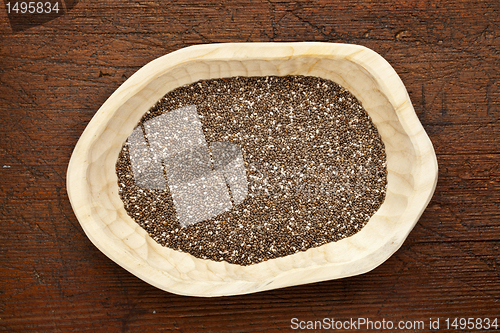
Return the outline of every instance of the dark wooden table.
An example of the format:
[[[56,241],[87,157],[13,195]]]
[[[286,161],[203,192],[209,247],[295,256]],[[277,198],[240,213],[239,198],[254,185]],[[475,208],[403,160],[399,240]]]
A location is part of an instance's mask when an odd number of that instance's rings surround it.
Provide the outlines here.
[[[425,327],[407,329],[411,332],[429,332],[429,320],[440,319],[440,329],[447,332],[445,318],[497,318],[500,327],[500,2],[496,1],[288,1],[174,1],[62,0],[59,13],[33,15],[7,14],[7,0],[0,10],[0,174],[2,179],[0,198],[0,330],[10,332],[78,332],[231,331],[236,332],[291,331],[293,318],[303,321],[331,319],[340,320],[363,318],[373,321],[424,321]],[[121,268],[95,248],[83,232],[71,208],[65,188],[66,169],[73,148],[90,119],[115,89],[137,70],[151,60],[177,49],[194,44],[239,41],[323,41],[361,44],[375,50],[391,63],[406,85],[415,109],[435,148],[440,168],[438,184],[433,199],[401,249],[377,269],[361,276],[241,296],[210,299],[178,296],[152,287]]]

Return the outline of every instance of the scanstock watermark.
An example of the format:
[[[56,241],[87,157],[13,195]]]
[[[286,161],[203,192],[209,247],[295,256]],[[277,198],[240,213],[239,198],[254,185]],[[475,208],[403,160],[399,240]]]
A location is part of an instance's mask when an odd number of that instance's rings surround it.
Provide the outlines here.
[[[425,330],[425,325],[424,321],[394,321],[382,319],[383,320],[372,320],[368,318],[353,318],[341,320],[337,320],[332,318],[324,318],[321,320],[301,320],[297,318],[291,318],[291,329],[296,330],[372,330]]]

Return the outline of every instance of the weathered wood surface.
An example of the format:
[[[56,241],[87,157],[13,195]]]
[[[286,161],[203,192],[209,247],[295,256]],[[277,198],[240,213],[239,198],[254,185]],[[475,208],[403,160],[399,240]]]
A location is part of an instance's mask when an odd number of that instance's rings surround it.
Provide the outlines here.
[[[291,319],[309,320],[363,318],[373,320],[424,320],[427,332],[429,318],[441,318],[442,332],[444,318],[465,317],[500,317],[500,3],[496,1],[394,1],[390,2],[344,1],[244,2],[174,1],[168,2],[66,1],[64,14],[38,25],[7,16],[6,7],[0,9],[0,174],[2,180],[0,198],[0,329],[9,332],[77,332],[226,331],[253,332],[290,330]],[[434,197],[402,248],[385,263],[373,271],[361,276],[243,296],[210,299],[179,296],[160,291],[125,271],[98,251],[85,236],[72,211],[65,189],[65,172],[73,147],[96,110],[123,81],[146,63],[164,54],[192,44],[239,41],[329,41],[361,44],[378,52],[392,64],[406,85],[416,111],[436,150],[440,167],[439,180]]]

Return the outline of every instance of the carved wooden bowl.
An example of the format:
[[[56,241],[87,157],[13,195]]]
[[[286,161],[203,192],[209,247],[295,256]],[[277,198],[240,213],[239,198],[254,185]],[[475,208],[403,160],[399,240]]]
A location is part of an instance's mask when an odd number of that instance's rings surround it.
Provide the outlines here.
[[[193,46],[176,51],[148,63],[117,89],[102,106],[90,122],[74,149],[67,172],[67,190],[74,211],[83,229],[94,245],[115,262],[141,279],[161,289],[178,294],[200,296],[213,296],[243,294],[351,276],[368,272],[387,260],[402,244],[418,220],[430,200],[437,182],[437,160],[431,143],[416,115],[404,85],[392,67],[378,54],[362,46],[326,43],[232,43]],[[388,183],[385,201],[361,231],[350,237],[299,253],[247,266],[204,260],[159,245],[134,221],[129,217],[119,196],[115,166],[121,147],[145,112],[164,95],[177,87],[205,79],[239,76],[263,76],[306,75],[329,79],[348,89],[362,104],[376,126],[385,145],[387,159]]]

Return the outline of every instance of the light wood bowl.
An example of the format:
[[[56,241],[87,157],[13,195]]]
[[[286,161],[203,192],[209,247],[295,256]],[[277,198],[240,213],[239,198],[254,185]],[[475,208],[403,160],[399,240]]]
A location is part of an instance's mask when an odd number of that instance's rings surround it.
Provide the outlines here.
[[[394,70],[380,55],[362,46],[342,44],[307,43],[235,43],[202,45],[185,48],[159,58],[147,64],[120,86],[102,106],[91,120],[74,149],[67,172],[67,190],[74,212],[87,236],[105,255],[136,276],[161,289],[178,294],[198,296],[215,296],[243,294],[351,276],[368,272],[387,260],[402,244],[418,220],[431,198],[436,185],[438,167],[433,147],[415,113],[404,85]],[[387,158],[388,182],[385,201],[361,231],[350,237],[302,252],[248,266],[198,259],[189,254],[163,247],[157,243],[135,222],[127,215],[119,195],[115,166],[121,147],[146,111],[168,92],[180,86],[207,79],[238,76],[263,76],[306,75],[329,79],[348,89],[361,102],[379,131],[385,146]]]

